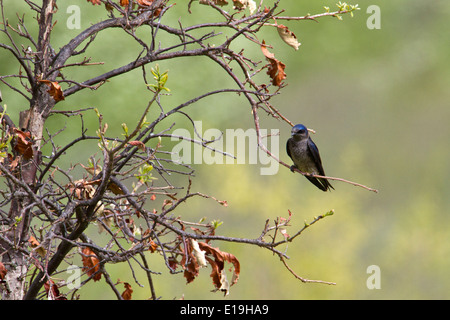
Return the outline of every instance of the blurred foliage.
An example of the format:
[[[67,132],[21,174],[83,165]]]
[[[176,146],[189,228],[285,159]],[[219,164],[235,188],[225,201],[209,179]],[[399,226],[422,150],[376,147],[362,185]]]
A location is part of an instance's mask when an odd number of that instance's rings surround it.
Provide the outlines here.
[[[377,0],[373,3],[381,7],[381,30],[369,30],[366,25],[368,3],[359,3],[360,10],[352,17],[343,15],[343,21],[328,16],[315,21],[283,21],[297,36],[302,44],[298,52],[282,43],[275,29],[268,28],[258,37],[273,45],[277,58],[286,64],[287,86],[275,100],[275,106],[293,122],[302,123],[316,130],[313,138],[320,150],[327,175],[348,179],[379,189],[378,195],[344,183],[334,182],[335,192],[324,193],[316,189],[304,178],[283,167],[274,176],[260,176],[258,165],[197,165],[193,189],[228,201],[228,207],[219,206],[214,200],[196,199],[180,207],[178,214],[195,221],[204,218],[223,222],[215,233],[231,236],[258,238],[266,220],[293,213],[292,230],[334,208],[335,213],[306,230],[302,236],[286,246],[290,267],[302,277],[337,282],[336,286],[302,283],[294,278],[274,256],[255,247],[226,243],[212,244],[237,256],[241,263],[241,279],[227,298],[238,299],[450,299],[449,197],[450,191],[450,125],[450,70],[448,66],[450,30],[448,26],[450,1],[423,2]],[[120,136],[122,123],[133,123],[147,104],[149,94],[141,80],[141,71],[136,71],[113,80],[96,91],[87,91],[70,97],[58,105],[59,109],[98,108],[110,126]],[[174,106],[209,90],[232,85],[223,74],[212,68],[205,58],[159,62],[160,70],[169,70],[170,95],[162,99],[167,106]],[[192,119],[203,121],[203,128],[251,128],[250,108],[242,108],[243,99],[231,94],[204,99],[190,108]],[[163,274],[153,277],[157,295],[167,299],[224,299],[220,293],[210,293],[212,286],[208,270],[202,270],[197,280],[187,286],[181,274],[171,276],[159,257],[148,254],[150,269]],[[133,42],[118,31],[99,35],[87,55],[105,62],[104,66],[74,69],[74,75],[83,79],[108,69],[112,63],[126,63],[134,59]],[[180,1],[163,19],[188,25],[215,17],[206,6],[193,5],[193,15],[188,14],[185,4]],[[336,1],[281,1],[280,7],[290,16],[325,12],[324,6],[335,8]],[[48,121],[50,133],[66,128],[55,140],[61,144],[80,132],[79,120],[56,115]],[[52,40],[55,47],[61,46],[80,30],[67,30],[65,25],[67,2],[60,1]],[[134,300],[149,297],[147,282],[142,289],[134,281],[125,263],[109,271],[111,276],[132,284]],[[18,112],[27,108],[26,102],[2,85],[3,98],[14,121],[18,120]],[[280,158],[289,163],[284,146],[291,128],[285,123],[261,116],[265,128],[280,128]],[[82,11],[82,29],[105,17],[105,9],[79,1]],[[80,291],[82,298],[114,298],[110,290],[92,282]],[[366,268],[377,264],[381,269],[381,290],[368,290]],[[0,74],[14,73],[10,57],[3,50],[0,56]],[[66,161],[86,163],[91,151],[76,150]],[[83,120],[92,135],[98,127],[94,112]],[[9,12],[21,11],[26,6],[21,2],[9,0],[5,2]],[[260,55],[258,45],[246,44],[245,51]],[[176,126],[188,125],[182,117]],[[30,29],[33,15],[27,12]]]

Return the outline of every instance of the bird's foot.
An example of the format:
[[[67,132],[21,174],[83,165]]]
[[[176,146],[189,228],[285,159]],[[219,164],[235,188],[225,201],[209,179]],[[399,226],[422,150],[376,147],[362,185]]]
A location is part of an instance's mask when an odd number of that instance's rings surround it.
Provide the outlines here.
[[[290,167],[291,172],[294,172],[294,169],[298,169],[297,166],[293,165]]]

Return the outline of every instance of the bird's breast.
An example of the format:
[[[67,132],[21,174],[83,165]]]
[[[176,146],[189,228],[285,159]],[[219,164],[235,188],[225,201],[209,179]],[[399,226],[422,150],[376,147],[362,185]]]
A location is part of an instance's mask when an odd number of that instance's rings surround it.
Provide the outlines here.
[[[318,174],[318,170],[308,150],[307,141],[303,141],[297,142],[294,140],[290,140],[290,150],[292,159],[294,163],[300,171],[307,173]]]

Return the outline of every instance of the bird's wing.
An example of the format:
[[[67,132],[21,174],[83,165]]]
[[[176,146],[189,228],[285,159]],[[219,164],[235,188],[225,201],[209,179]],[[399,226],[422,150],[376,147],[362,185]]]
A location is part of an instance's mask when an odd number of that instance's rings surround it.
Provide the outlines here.
[[[317,147],[313,141],[309,138],[308,141],[308,149],[310,153],[313,158],[318,171],[319,171],[319,175],[325,176],[324,170],[322,164],[319,152]],[[307,176],[308,179],[320,189],[324,191],[326,191],[330,189],[334,189],[334,187],[330,184],[328,180],[323,178],[319,178],[309,177]],[[316,179],[315,181],[313,180]]]
[[[286,146],[286,151],[289,157],[292,159],[291,153],[290,151],[289,144],[291,139],[290,137],[287,141]]]
[[[319,174],[324,176],[324,169],[323,169],[321,160],[318,148],[312,140],[310,137],[308,140],[307,146],[308,144],[308,149],[313,159],[318,171],[319,171]]]

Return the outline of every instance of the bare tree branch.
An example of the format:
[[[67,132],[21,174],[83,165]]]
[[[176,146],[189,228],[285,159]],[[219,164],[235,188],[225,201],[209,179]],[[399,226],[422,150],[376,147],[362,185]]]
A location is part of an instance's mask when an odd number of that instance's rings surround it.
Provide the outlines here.
[[[106,266],[117,263],[126,263],[136,286],[148,281],[150,298],[158,299],[158,289],[153,279],[161,273],[154,271],[145,253],[159,253],[170,275],[182,272],[187,282],[195,281],[201,266],[211,265],[214,290],[227,291],[224,263],[231,264],[233,276],[230,286],[238,281],[241,268],[238,257],[215,246],[228,242],[263,248],[279,257],[287,271],[303,282],[334,284],[326,281],[304,279],[287,264],[288,255],[285,246],[297,239],[310,226],[332,213],[325,213],[288,236],[292,214],[288,218],[279,217],[272,222],[266,220],[259,237],[232,237],[218,233],[220,224],[217,220],[194,222],[182,216],[181,206],[195,198],[201,198],[225,207],[228,203],[204,192],[192,192],[195,170],[187,163],[179,164],[172,159],[173,150],[169,150],[163,142],[177,138],[225,156],[235,156],[210,145],[221,137],[208,141],[198,131],[190,111],[208,97],[224,97],[229,93],[244,97],[245,116],[251,112],[259,148],[288,169],[264,144],[259,111],[292,126],[291,121],[271,104],[271,98],[281,93],[284,86],[284,64],[260,51],[271,47],[258,37],[262,28],[280,27],[277,23],[271,24],[271,20],[315,20],[324,16],[337,17],[355,10],[350,7],[342,7],[338,11],[300,17],[282,17],[279,0],[266,10],[261,3],[256,8],[224,9],[218,1],[202,2],[218,15],[217,21],[184,26],[181,21],[170,21],[165,14],[174,7],[165,1],[137,0],[130,1],[90,0],[91,4],[105,4],[109,18],[98,22],[83,30],[57,51],[51,46],[57,0],[43,0],[41,4],[25,1],[37,15],[33,27],[39,38],[33,39],[22,15],[16,28],[8,24],[4,3],[0,0],[3,27],[0,31],[7,36],[0,49],[10,53],[16,61],[17,73],[0,77],[8,90],[25,97],[30,101],[29,109],[21,112],[17,126],[0,105],[0,173],[5,182],[0,191],[0,256],[8,274],[7,285],[0,284],[0,290],[4,298],[28,299],[45,298],[66,298],[71,291],[73,298],[80,288],[72,289],[65,293],[58,292],[68,284],[53,282],[62,271],[63,262],[78,256],[83,260],[83,280],[80,285],[105,277],[107,285],[117,299],[130,298],[131,292],[121,293],[118,285],[124,282],[112,280]],[[105,117],[96,109],[57,110],[57,103],[75,94],[96,89],[137,68],[142,68],[142,82],[152,94],[139,113],[133,126],[122,125],[123,134],[119,137],[111,135]],[[214,63],[220,72],[216,75],[232,81],[230,86],[202,92],[174,106],[165,103],[161,96],[170,90],[165,86],[170,75],[156,67],[156,61],[201,57]],[[110,29],[119,29],[139,46],[126,64],[113,66],[91,78],[76,79],[63,74],[71,68],[91,68],[103,63],[96,58],[71,59],[85,54],[100,37],[107,36]],[[70,125],[77,125],[81,128],[76,136],[68,137],[61,147],[56,142],[67,126],[54,133],[46,124],[48,117],[65,115]],[[197,137],[184,137],[171,131],[176,128],[175,115],[181,115],[190,122]],[[78,148],[88,148],[94,140],[101,149],[89,156],[88,163],[70,163]],[[86,134],[84,117],[97,117],[98,127],[94,136]],[[150,40],[139,37],[140,28],[149,28]],[[348,183],[374,191],[368,187],[339,178],[323,177]],[[157,39],[170,36],[175,42],[157,44]],[[102,241],[87,236],[97,228]],[[140,279],[137,269],[144,270],[146,280]],[[256,49],[256,55],[245,47],[245,43]],[[86,170],[81,176],[77,171],[80,167]],[[150,81],[147,66],[152,64]],[[193,12],[191,0],[186,9]],[[21,87],[12,84],[19,80]]]

